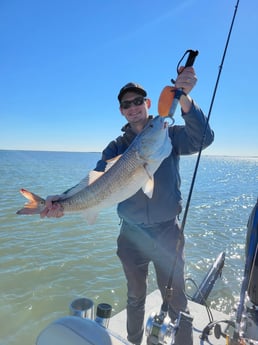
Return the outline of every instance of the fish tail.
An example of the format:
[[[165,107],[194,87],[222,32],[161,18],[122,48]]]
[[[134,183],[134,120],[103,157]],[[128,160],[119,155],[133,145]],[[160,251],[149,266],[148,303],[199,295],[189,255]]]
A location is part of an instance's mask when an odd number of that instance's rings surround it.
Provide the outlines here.
[[[37,195],[27,190],[23,189],[21,189],[20,192],[23,196],[29,200],[29,202],[25,204],[23,208],[17,211],[16,214],[21,215],[29,215],[38,214],[44,209],[45,205],[45,200]]]

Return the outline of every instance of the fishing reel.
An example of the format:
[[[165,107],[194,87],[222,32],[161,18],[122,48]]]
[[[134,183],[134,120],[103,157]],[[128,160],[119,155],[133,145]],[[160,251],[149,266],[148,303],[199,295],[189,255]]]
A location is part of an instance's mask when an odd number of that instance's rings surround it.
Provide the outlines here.
[[[170,319],[167,315],[167,313],[161,310],[160,315],[153,312],[147,321],[146,328],[146,334],[148,341],[146,342],[150,345],[157,345],[168,344],[172,345],[175,344],[176,339],[179,332],[183,329],[186,324],[192,323],[193,319],[188,313],[180,312],[177,320],[173,324]]]

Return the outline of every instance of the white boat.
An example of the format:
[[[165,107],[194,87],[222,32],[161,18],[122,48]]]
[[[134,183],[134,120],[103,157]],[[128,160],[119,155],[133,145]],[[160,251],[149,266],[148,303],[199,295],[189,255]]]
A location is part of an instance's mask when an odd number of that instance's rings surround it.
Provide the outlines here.
[[[182,312],[174,324],[170,320],[161,310],[163,302],[160,294],[157,290],[148,295],[146,303],[145,320],[146,329],[142,345],[148,344],[155,345],[169,344],[173,345],[178,331],[183,328],[185,318],[192,319],[193,329],[193,341],[194,345],[202,344],[219,345],[258,345],[258,200],[248,220],[248,228],[246,240],[246,261],[238,308],[230,316],[218,311],[209,309],[206,305],[206,301],[223,267],[225,257],[225,253],[220,253],[214,263],[210,268],[196,292],[189,302],[190,317]],[[95,319],[93,309],[93,302],[85,297],[75,301],[71,305],[72,315],[66,316],[53,322],[42,331],[36,341],[36,345],[113,345],[130,344],[126,339],[126,311],[124,310],[110,318],[110,314],[112,307],[104,303],[98,305]]]

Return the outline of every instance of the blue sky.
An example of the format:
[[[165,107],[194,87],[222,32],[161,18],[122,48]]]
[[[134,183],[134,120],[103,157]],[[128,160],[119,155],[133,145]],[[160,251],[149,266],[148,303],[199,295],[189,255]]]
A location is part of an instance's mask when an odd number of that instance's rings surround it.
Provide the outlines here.
[[[138,82],[146,88],[152,101],[151,113],[157,116],[157,104],[160,93],[164,86],[170,85],[170,79],[176,77],[176,65],[187,48],[200,51],[195,63],[198,82],[191,95],[206,113],[208,112],[228,33],[236,4],[236,0],[161,0],[157,1],[137,0],[0,0],[0,149],[76,151],[101,151],[111,140],[119,135],[121,127],[125,122],[118,109],[117,94],[120,88],[129,81]],[[211,125],[215,132],[215,141],[205,154],[258,156],[258,128],[257,89],[258,75],[257,71],[258,51],[257,37],[258,9],[258,0],[241,0],[239,5],[210,120]],[[174,118],[177,124],[182,124],[179,108]]]

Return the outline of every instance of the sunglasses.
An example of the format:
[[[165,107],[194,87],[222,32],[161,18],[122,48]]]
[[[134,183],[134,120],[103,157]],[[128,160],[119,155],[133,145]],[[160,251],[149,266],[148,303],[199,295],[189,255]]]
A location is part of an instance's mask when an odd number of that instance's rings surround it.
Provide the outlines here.
[[[133,103],[136,106],[142,105],[146,99],[140,96],[141,97],[136,97],[136,98],[132,100],[128,100],[122,101],[120,103],[121,108],[125,109],[129,109]]]

